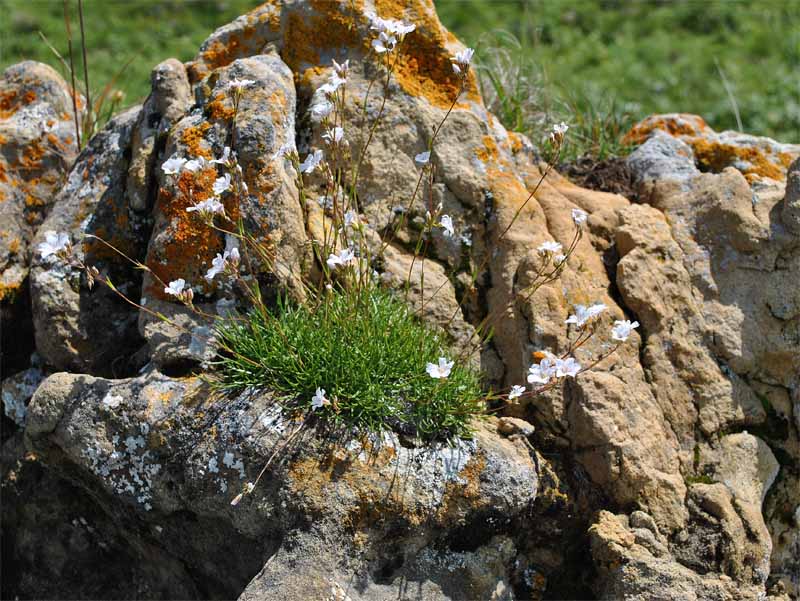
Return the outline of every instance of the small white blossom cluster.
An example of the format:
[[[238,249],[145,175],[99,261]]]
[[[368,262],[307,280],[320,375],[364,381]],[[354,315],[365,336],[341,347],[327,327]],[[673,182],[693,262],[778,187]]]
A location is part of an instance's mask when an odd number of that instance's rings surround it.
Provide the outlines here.
[[[553,125],[552,130],[549,136],[550,141],[554,144],[559,145],[561,144],[569,128],[567,124],[562,121],[562,122]]]
[[[368,17],[371,23],[371,29],[377,32],[377,37],[373,40],[371,44],[374,51],[379,54],[389,53],[395,50],[399,42],[402,42],[406,35],[415,30],[415,25],[396,20],[380,18],[373,13],[369,13]]]
[[[45,233],[45,241],[40,243],[37,248],[41,258],[47,262],[52,262],[58,259],[65,259],[71,252],[72,248],[69,235],[65,233],[58,233],[52,230]]]
[[[466,76],[474,54],[474,50],[471,48],[465,48],[454,55],[451,59],[452,68],[455,73],[464,77]]]
[[[233,190],[233,182],[231,171],[236,173],[238,177],[238,183],[242,192],[247,193],[247,186],[241,177],[242,173],[241,167],[237,162],[235,154],[226,145],[220,158],[209,160],[204,157],[199,157],[188,160],[175,154],[162,163],[162,170],[165,175],[172,176],[179,176],[185,171],[195,173],[219,165],[230,170],[215,180],[212,186],[213,196],[205,200],[197,202],[185,210],[188,212],[196,212],[204,218],[209,219],[216,215],[225,216],[225,208],[220,199],[223,194]]]
[[[574,357],[561,358],[548,351],[544,351],[544,356],[539,363],[532,364],[529,368],[527,377],[527,381],[532,384],[548,384],[553,378],[560,379],[566,377],[576,377],[581,371],[581,365]]]
[[[218,274],[224,274],[233,275],[237,272],[240,261],[239,249],[235,247],[221,254],[218,253],[212,261],[212,266],[206,273],[205,278],[208,282],[212,282]]]

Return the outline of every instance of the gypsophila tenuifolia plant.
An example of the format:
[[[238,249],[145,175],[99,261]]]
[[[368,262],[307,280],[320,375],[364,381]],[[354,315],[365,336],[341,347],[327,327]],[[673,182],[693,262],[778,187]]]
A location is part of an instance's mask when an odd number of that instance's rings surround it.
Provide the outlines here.
[[[431,236],[436,229],[445,237],[457,236],[452,217],[431,201],[420,198],[422,189],[434,185],[436,174],[431,159],[439,135],[467,85],[474,51],[466,47],[450,59],[459,85],[448,108],[414,160],[419,172],[415,187],[393,223],[376,238],[358,208],[356,189],[364,157],[384,113],[393,73],[413,25],[371,15],[371,59],[380,66],[362,98],[348,99],[349,62],[333,62],[329,79],[314,94],[309,111],[313,122],[321,127],[320,147],[312,148],[301,158],[290,143],[280,148],[273,159],[287,161],[295,171],[301,203],[307,203],[309,177],[321,188],[322,236],[312,242],[316,268],[304,283],[302,299],[279,294],[277,306],[270,308],[262,298],[256,274],[257,269],[279,273],[292,267],[279,264],[271,243],[247,231],[242,220],[226,213],[226,197],[238,201],[248,197],[247,185],[235,151],[235,124],[240,102],[256,81],[232,80],[226,86],[233,107],[228,144],[215,159],[174,155],[162,162],[161,169],[169,179],[214,171],[213,194],[201,200],[189,198],[186,211],[203,225],[225,235],[228,245],[209,264],[204,279],[229,300],[247,308],[244,313],[205,314],[195,303],[195,293],[205,289],[181,278],[165,283],[147,265],[130,258],[110,244],[91,235],[147,273],[162,287],[165,295],[212,322],[217,355],[205,377],[213,388],[230,393],[259,388],[271,390],[282,407],[300,424],[286,442],[310,424],[326,422],[360,431],[394,430],[424,442],[469,436],[471,420],[487,411],[487,400],[513,403],[546,390],[595,366],[622,345],[639,323],[617,320],[611,332],[612,348],[589,365],[579,363],[574,352],[598,333],[596,317],[607,308],[603,305],[577,306],[566,322],[575,331],[568,349],[560,355],[542,349],[528,372],[527,383],[515,383],[507,390],[482,392],[481,377],[469,359],[490,339],[494,321],[519,300],[527,301],[541,287],[558,279],[583,235],[587,213],[573,209],[574,235],[567,248],[550,240],[539,245],[540,265],[532,280],[507,306],[498,308],[483,319],[459,351],[450,347],[444,331],[423,323],[409,301],[414,264],[419,261],[419,307],[435,297],[424,298],[424,265]],[[426,205],[411,263],[401,293],[382,288],[376,269],[384,252],[404,225],[416,201]],[[83,273],[89,288],[100,282],[125,300],[157,318],[170,322],[170,317],[127,298],[106,275],[76,256],[68,234],[48,232],[38,250],[45,263],[60,261]],[[555,151],[535,187],[494,242],[500,244],[550,172],[564,146],[569,126],[561,121],[551,129],[547,140]],[[450,320],[455,319],[487,265],[488,254],[472,269],[464,293]],[[378,113],[367,111],[368,95],[381,93]],[[344,117],[348,101],[357,108],[356,118],[348,122]],[[252,491],[259,479],[247,483],[233,504]],[[362,130],[351,141],[344,125]]]

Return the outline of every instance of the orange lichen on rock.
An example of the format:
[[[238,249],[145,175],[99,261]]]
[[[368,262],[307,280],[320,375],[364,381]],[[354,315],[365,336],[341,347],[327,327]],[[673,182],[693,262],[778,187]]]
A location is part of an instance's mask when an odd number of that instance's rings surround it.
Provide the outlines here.
[[[20,106],[33,103],[37,98],[34,90],[28,90],[20,97],[16,90],[12,89],[0,94],[0,119],[6,119],[13,115],[18,110]]]
[[[762,149],[752,146],[740,146],[718,142],[704,138],[695,138],[686,140],[693,148],[697,162],[702,168],[714,172],[719,172],[729,166],[736,166],[750,182],[759,177],[766,177],[780,181],[784,176],[784,171],[781,167],[780,157],[776,157],[777,162],[772,162]]]
[[[169,220],[168,233],[168,240],[157,253],[157,258],[152,251],[148,254],[147,264],[164,283],[180,277],[186,278],[189,267],[197,268],[211,261],[215,253],[221,251],[224,245],[219,234],[204,222],[197,213],[190,213],[186,209],[190,206],[213,196],[213,184],[217,176],[216,168],[211,167],[194,174],[184,170],[177,182],[178,192],[174,194],[164,189],[160,190],[158,210]],[[227,215],[234,221],[238,218],[238,209],[232,198],[224,202]],[[154,284],[149,292],[160,298],[167,299],[161,287]]]
[[[499,156],[499,151],[495,141],[490,135],[484,135],[482,139],[484,146],[476,148],[475,154],[482,162],[497,161]]]
[[[236,35],[232,35],[224,42],[217,40],[211,43],[209,47],[201,53],[202,58],[204,62],[209,68],[214,69],[228,65],[236,59],[242,56],[242,44],[240,39]],[[252,34],[251,28],[248,27],[243,30],[243,35]]]
[[[322,0],[311,3],[316,13],[305,19],[296,12],[288,15],[284,35],[282,57],[285,63],[296,73],[301,72],[305,67],[320,65],[320,51],[329,51],[336,48],[367,48],[367,42],[359,35],[358,25],[364,19],[352,13],[349,5]]]
[[[508,134],[510,145],[511,153],[516,154],[524,148],[524,144],[522,139],[520,135],[515,132],[509,131]]]
[[[199,125],[194,127],[189,127],[184,130],[181,135],[181,140],[186,146],[191,155],[197,157],[203,157],[207,159],[213,158],[211,151],[203,147],[204,135],[211,127],[210,123],[204,122]]]
[[[625,145],[640,145],[645,141],[655,129],[664,131],[675,137],[682,136],[696,136],[710,129],[703,119],[697,115],[687,114],[681,114],[676,116],[666,116],[662,115],[652,116],[634,125],[622,140]]]
[[[234,110],[228,101],[228,98],[226,94],[217,94],[207,105],[207,113],[211,119],[221,121],[229,121],[234,116]]]
[[[460,77],[453,71],[450,53],[447,49],[447,45],[456,43],[457,39],[443,28],[431,6],[422,0],[414,0],[410,2],[402,2],[398,0],[377,0],[375,4],[378,15],[385,18],[404,19],[411,21],[416,25],[415,31],[409,34],[403,44],[395,75],[402,88],[412,96],[423,96],[435,106],[447,109],[455,99],[460,87]],[[480,102],[480,96],[474,71],[470,68],[466,83],[466,99]]]

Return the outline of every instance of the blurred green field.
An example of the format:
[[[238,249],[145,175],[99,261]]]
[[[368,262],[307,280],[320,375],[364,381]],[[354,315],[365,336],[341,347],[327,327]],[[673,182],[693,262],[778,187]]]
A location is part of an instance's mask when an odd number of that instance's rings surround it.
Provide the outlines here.
[[[510,126],[537,135],[535,116],[543,123],[558,117],[578,127],[587,139],[605,136],[612,138],[628,124],[651,113],[680,111],[700,114],[717,129],[736,129],[735,102],[745,131],[776,137],[783,141],[800,141],[800,13],[797,0],[713,1],[518,0],[439,0],[436,4],[443,22],[478,52],[501,82],[506,96],[498,111]],[[146,95],[150,68],[169,55],[188,60],[209,32],[257,4],[257,0],[84,0],[92,88],[99,88],[113,77],[128,60],[133,60],[115,86],[125,92],[125,104],[134,104]],[[0,69],[26,58],[59,64],[39,35],[40,30],[62,54],[66,47],[61,2],[57,0],[0,0]],[[509,36],[496,34],[499,29],[513,35],[519,45]],[[77,35],[77,16],[73,17],[73,32]],[[602,155],[604,150],[596,146],[591,151]]]

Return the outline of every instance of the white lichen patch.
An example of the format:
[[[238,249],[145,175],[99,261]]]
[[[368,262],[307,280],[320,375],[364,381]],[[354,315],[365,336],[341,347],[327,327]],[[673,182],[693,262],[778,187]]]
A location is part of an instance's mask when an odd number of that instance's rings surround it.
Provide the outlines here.
[[[21,427],[25,426],[27,414],[27,403],[43,379],[43,375],[40,369],[33,367],[3,380],[0,390],[0,396],[2,396],[4,414]]]
[[[87,461],[89,468],[117,495],[131,497],[147,511],[151,510],[153,479],[161,470],[162,466],[151,451],[147,449],[147,441],[145,437],[149,427],[143,431],[141,426],[146,424],[137,424],[131,420],[126,411],[119,413],[124,423],[128,424],[127,432],[112,435],[109,446],[96,441],[83,451],[83,455]]]

